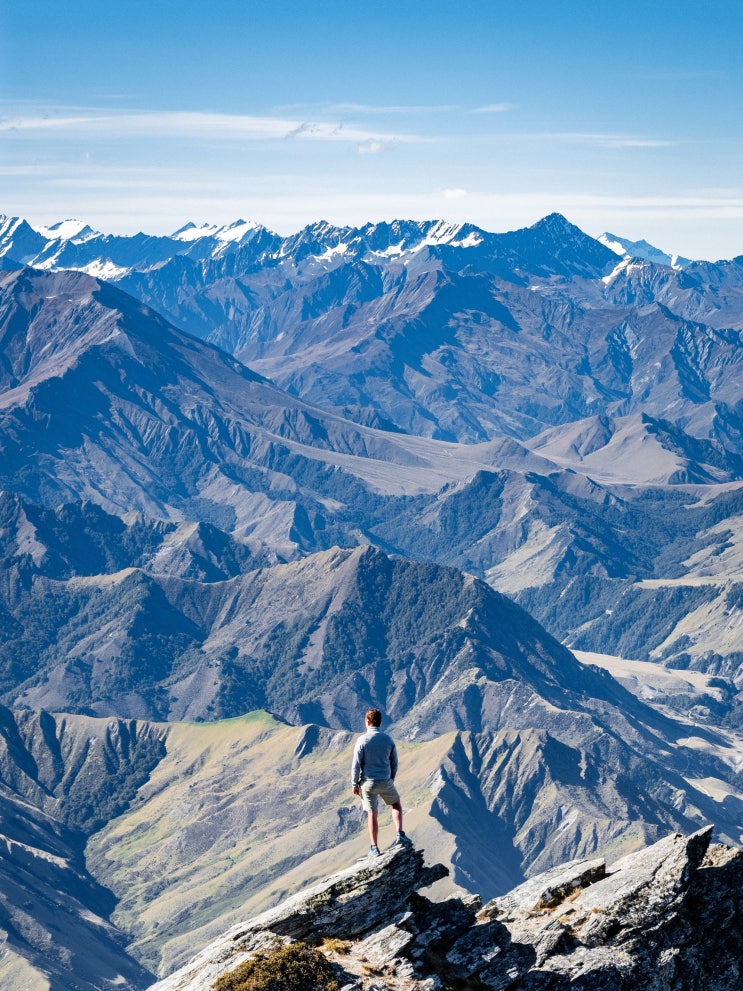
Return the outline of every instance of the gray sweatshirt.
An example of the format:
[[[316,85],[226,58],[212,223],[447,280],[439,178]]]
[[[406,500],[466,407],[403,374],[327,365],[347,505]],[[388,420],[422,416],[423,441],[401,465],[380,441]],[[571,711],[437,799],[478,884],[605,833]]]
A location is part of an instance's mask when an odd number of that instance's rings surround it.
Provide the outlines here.
[[[383,732],[377,727],[369,727],[366,733],[357,739],[354,751],[352,767],[352,787],[356,787],[364,780],[386,780],[390,778],[395,779],[398,767],[398,759],[395,743],[389,735]]]

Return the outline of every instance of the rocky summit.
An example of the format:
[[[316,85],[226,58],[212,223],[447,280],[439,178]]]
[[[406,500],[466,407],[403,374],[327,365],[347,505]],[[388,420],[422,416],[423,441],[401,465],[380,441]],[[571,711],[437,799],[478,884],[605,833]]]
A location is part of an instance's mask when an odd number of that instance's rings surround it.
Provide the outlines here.
[[[575,860],[534,876],[506,895],[483,904],[477,896],[456,896],[436,903],[418,892],[446,874],[441,865],[424,866],[423,853],[410,846],[394,846],[377,858],[365,858],[256,917],[231,928],[178,971],[152,987],[151,991],[208,991],[219,977],[259,954],[268,955],[296,940],[317,946],[330,960],[343,991],[436,991],[450,987],[475,986],[496,991],[557,991],[563,989],[610,991],[739,991],[743,977],[743,853],[721,844],[711,844],[712,826],[689,835],[673,834],[608,866],[603,859]]]

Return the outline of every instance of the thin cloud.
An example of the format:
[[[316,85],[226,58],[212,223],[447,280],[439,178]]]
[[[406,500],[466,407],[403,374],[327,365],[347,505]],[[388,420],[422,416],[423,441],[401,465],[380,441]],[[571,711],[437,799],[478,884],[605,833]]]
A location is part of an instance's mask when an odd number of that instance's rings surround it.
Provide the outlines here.
[[[454,104],[438,105],[407,105],[403,104],[381,105],[345,102],[311,106],[295,104],[277,108],[284,112],[312,112],[319,115],[371,115],[390,115],[435,114],[457,112],[461,110],[460,106]]]
[[[584,140],[602,147],[623,148],[656,148],[671,147],[674,143],[670,141],[662,139],[656,139],[623,135],[600,134],[594,135],[589,134],[587,135],[579,135],[577,140]]]
[[[473,108],[469,113],[476,114],[494,114],[507,112],[513,109],[513,105],[509,103],[495,103],[482,106],[477,108]]]
[[[163,138],[199,138],[207,140],[273,140],[293,138],[327,141],[342,141],[357,144],[368,142],[411,142],[424,140],[409,134],[383,134],[334,121],[330,122],[299,120],[268,116],[219,114],[181,111],[155,111],[146,113],[104,113],[88,112],[71,115],[33,115],[2,118],[0,122],[0,132],[32,137],[57,135],[114,136],[118,138],[158,137]]]
[[[395,139],[374,139],[374,138],[363,142],[357,146],[357,152],[361,155],[375,155],[391,149],[395,143]]]
[[[305,136],[312,136],[317,134],[317,125],[307,121],[305,121],[288,131],[285,136],[288,138],[295,138]]]
[[[456,105],[373,105],[347,103],[343,104],[334,104],[329,107],[329,112],[338,113],[379,115],[388,114],[431,114],[455,112],[461,109]]]

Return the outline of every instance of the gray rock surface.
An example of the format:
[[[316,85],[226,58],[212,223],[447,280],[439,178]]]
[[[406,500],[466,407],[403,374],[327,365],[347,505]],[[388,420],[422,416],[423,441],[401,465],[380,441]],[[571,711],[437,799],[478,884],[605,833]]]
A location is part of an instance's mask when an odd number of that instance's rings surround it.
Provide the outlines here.
[[[386,922],[401,913],[407,899],[419,887],[429,885],[449,873],[442,866],[424,867],[423,854],[407,846],[397,846],[376,857],[367,857],[243,924],[238,924],[209,946],[173,976],[157,985],[158,991],[182,991],[209,986],[219,974],[234,967],[265,947],[267,939],[312,941],[324,936],[338,940],[351,938],[380,929],[374,938],[368,937],[365,944],[376,959],[393,960],[413,938],[410,933]]]
[[[712,826],[688,836],[674,834],[605,868],[602,860],[575,862],[533,878],[508,895],[481,907],[476,897],[452,898],[436,904],[416,891],[441,872],[424,869],[422,853],[409,847],[393,848],[378,859],[362,861],[225,934],[176,973],[153,986],[152,991],[207,991],[217,976],[234,968],[243,960],[278,943],[300,938],[323,948],[336,967],[342,988],[358,991],[433,991],[466,980],[493,991],[558,991],[571,988],[590,991],[739,991],[743,977],[743,856],[740,851],[711,842]]]

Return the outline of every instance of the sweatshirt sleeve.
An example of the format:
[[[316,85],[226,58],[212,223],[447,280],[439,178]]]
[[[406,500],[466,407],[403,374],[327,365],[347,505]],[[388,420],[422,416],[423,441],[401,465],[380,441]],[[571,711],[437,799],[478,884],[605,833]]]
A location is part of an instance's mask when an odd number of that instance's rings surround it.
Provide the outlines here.
[[[351,774],[351,781],[352,787],[356,787],[360,782],[363,765],[364,749],[363,739],[359,738],[356,743],[354,750]]]
[[[396,746],[393,741],[392,748],[390,754],[390,777],[394,780],[396,776],[398,768],[398,756]]]

